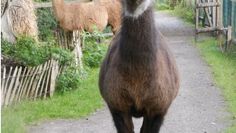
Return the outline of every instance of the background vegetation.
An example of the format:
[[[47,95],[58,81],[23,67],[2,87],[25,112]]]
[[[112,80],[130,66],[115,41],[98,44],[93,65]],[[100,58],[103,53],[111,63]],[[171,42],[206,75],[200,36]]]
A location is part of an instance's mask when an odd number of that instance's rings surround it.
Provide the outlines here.
[[[30,124],[34,124],[47,119],[66,118],[78,118],[83,117],[103,106],[103,104],[97,84],[98,78],[98,68],[106,52],[108,45],[103,41],[107,38],[103,37],[101,33],[97,32],[94,34],[90,34],[89,37],[84,37],[83,59],[84,69],[81,70],[74,66],[73,60],[74,56],[71,51],[61,48],[56,44],[55,31],[57,30],[58,24],[50,8],[46,8],[42,9],[37,9],[36,13],[39,30],[39,43],[29,37],[23,36],[18,38],[16,44],[12,44],[1,39],[1,51],[4,56],[12,59],[19,64],[26,66],[35,66],[43,63],[52,58],[59,61],[61,66],[66,66],[66,68],[58,77],[56,83],[56,92],[52,98],[44,100],[28,101],[23,101],[16,105],[5,107],[1,110],[2,114],[2,121],[1,125],[2,129],[1,131],[5,133],[26,133],[26,126]],[[34,0],[38,2],[45,2],[49,0]],[[98,36],[100,37],[101,43],[98,43]],[[104,32],[110,32],[109,27]]]
[[[41,63],[52,57],[53,58],[60,60],[61,64],[68,66],[64,72],[58,76],[56,83],[56,92],[52,98],[45,100],[27,101],[23,101],[19,104],[6,107],[2,110],[2,132],[11,133],[25,133],[26,131],[25,126],[29,124],[36,123],[46,119],[65,118],[79,118],[85,116],[99,108],[102,107],[103,103],[101,98],[97,84],[98,78],[98,68],[105,53],[107,49],[108,44],[102,43],[98,44],[96,40],[91,38],[86,38],[84,46],[85,44],[83,59],[85,67],[84,71],[79,71],[76,67],[66,64],[71,61],[72,55],[69,51],[60,48],[50,44],[40,44],[35,42],[32,38],[26,37],[22,37],[17,40],[17,44],[13,45],[9,43],[2,41],[2,53],[5,55],[10,56],[16,59],[21,62],[25,65],[36,65]]]
[[[194,11],[195,13],[194,8],[195,7],[187,6],[185,5],[183,1],[182,3],[180,3],[176,6],[175,7],[173,11],[173,13],[174,15],[179,17],[183,19],[188,22],[193,23],[195,22],[195,16]]]
[[[90,69],[88,73],[88,78],[82,79],[78,88],[63,93],[57,93],[51,98],[46,100],[28,101],[24,101],[19,104],[8,107],[2,110],[2,121],[1,125],[3,133],[26,133],[26,125],[32,124],[36,124],[41,121],[59,118],[61,119],[66,118],[71,118],[76,119],[87,115],[102,107],[103,103],[101,98],[97,84],[98,78],[98,68]]]
[[[54,14],[53,16],[53,12],[51,8],[40,8],[36,10],[37,20],[39,32],[39,37],[40,41],[48,41],[55,40],[55,38],[54,34],[57,29],[58,25],[57,21],[56,20]]]
[[[18,38],[16,43],[14,44],[12,44],[3,40],[2,39],[1,46],[1,50],[2,54],[8,57],[12,58],[17,62],[25,66],[36,66],[43,63],[52,58],[59,61],[60,65],[67,65],[71,64],[73,59],[73,55],[69,50],[60,48],[56,44],[52,42],[42,43],[37,42],[32,38],[24,36],[23,36],[19,38]]]

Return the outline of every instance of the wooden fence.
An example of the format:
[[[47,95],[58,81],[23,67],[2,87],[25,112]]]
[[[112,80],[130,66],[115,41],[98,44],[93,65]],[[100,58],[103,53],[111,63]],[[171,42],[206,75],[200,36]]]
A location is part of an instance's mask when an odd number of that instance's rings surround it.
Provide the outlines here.
[[[58,62],[53,60],[49,60],[49,61],[41,65],[34,67],[21,67],[23,66],[10,67],[4,66],[0,69],[2,69],[1,80],[1,101],[2,101],[1,105],[4,106],[14,103],[18,102],[23,99],[30,99],[34,100],[37,98],[43,98],[50,97],[53,95],[55,88],[55,84],[56,78],[59,72],[59,67]]]
[[[41,3],[37,2],[34,2],[34,7],[37,8],[45,8],[52,7],[52,2],[42,2],[44,3],[40,2]],[[71,1],[64,1],[69,4],[73,3],[77,2],[75,3],[84,2],[89,2],[93,0],[73,0]]]

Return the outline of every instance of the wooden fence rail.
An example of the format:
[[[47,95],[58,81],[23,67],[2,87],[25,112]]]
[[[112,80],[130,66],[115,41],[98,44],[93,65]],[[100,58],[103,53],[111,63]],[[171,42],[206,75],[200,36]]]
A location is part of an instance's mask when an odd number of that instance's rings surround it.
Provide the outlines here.
[[[37,8],[51,8],[52,6],[52,2],[34,2],[34,7]],[[69,4],[73,3],[77,2],[75,3],[84,2],[88,2],[93,0],[74,0],[72,1],[64,1]]]
[[[1,104],[2,106],[6,106],[10,104],[18,102],[23,99],[30,99],[34,100],[37,98],[43,98],[50,97],[53,95],[55,88],[55,84],[56,78],[59,72],[59,66],[57,61],[53,60],[49,60],[49,61],[41,65],[34,67],[21,67],[23,66],[9,67],[4,66],[0,69],[2,69],[1,80],[1,98],[2,103]]]

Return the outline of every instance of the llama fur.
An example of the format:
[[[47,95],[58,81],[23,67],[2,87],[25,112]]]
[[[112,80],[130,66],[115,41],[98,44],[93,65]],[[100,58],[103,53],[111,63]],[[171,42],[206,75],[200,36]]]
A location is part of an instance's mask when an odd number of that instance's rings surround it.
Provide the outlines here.
[[[95,28],[96,27],[98,31],[103,31],[107,25],[108,21],[108,15],[107,11],[105,7],[99,4],[94,2],[78,3],[65,3],[64,0],[52,0],[54,12],[56,17],[59,22],[60,26],[66,31],[72,31],[76,30],[80,31],[84,30],[89,32],[93,32]]]
[[[134,126],[132,121],[132,117],[143,117],[143,124],[140,131],[142,133],[159,133],[162,123],[170,105],[177,95],[179,88],[179,75],[174,57],[168,48],[165,39],[156,27],[154,16],[153,5],[152,0],[122,0],[123,12],[121,30],[115,35],[100,70],[99,85],[100,91],[103,98],[106,102],[108,106],[118,133],[134,133]]]
[[[112,32],[115,33],[120,29],[121,21],[121,1],[119,0],[97,0],[100,4],[105,6],[107,10],[108,14],[108,23],[111,27],[112,28]]]

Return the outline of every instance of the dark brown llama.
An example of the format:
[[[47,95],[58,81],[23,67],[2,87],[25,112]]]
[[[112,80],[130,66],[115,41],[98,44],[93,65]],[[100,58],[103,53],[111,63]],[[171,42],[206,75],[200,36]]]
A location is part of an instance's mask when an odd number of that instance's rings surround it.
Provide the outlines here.
[[[123,18],[120,32],[116,35],[112,42],[106,57],[101,67],[99,83],[100,91],[110,110],[118,133],[134,133],[133,126],[132,117],[144,117],[143,124],[141,128],[141,133],[159,133],[160,128],[164,119],[164,117],[169,107],[176,96],[179,88],[179,79],[175,61],[171,53],[168,49],[163,37],[160,32],[156,29],[155,24],[153,10],[152,11],[153,0],[122,0],[123,12]]]

